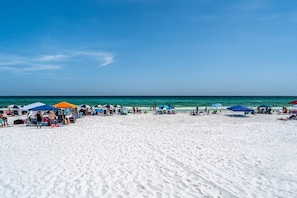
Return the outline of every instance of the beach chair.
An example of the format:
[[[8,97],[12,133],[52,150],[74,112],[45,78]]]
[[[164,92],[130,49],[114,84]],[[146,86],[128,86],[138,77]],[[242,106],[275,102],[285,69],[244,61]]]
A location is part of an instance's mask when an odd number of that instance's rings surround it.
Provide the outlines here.
[[[26,118],[25,122],[26,124],[26,126],[32,126],[33,124],[31,122],[30,118]]]
[[[3,119],[0,118],[0,127],[3,127],[4,126],[4,122]]]

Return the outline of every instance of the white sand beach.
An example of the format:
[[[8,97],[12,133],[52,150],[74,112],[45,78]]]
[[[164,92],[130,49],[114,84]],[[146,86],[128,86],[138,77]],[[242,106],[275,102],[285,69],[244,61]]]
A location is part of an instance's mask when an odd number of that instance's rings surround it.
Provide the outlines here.
[[[118,116],[88,116],[78,119],[76,123],[56,128],[44,127],[37,129],[36,127],[16,126],[0,128],[0,197],[124,197],[207,197],[297,197],[297,121],[281,121],[277,119],[287,115],[253,115],[245,117],[233,117],[222,114],[216,115],[192,116],[185,113],[179,113],[175,115],[156,115],[149,114]]]

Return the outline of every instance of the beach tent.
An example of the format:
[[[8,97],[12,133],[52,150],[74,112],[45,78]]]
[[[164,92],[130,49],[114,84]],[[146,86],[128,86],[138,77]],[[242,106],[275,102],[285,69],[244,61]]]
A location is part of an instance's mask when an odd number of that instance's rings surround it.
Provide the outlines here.
[[[44,105],[40,106],[29,109],[31,111],[50,111],[48,110],[60,111],[60,109],[58,108],[52,107],[54,106],[47,105]]]
[[[290,102],[288,103],[290,104],[297,104],[297,100],[294,101]]]
[[[229,107],[226,109],[230,110],[240,112],[238,111],[246,112],[250,112],[254,111],[254,110],[244,106],[240,105],[237,105]]]
[[[61,102],[57,104],[53,105],[57,108],[76,108],[77,106],[73,104],[69,103],[65,101]]]
[[[45,104],[40,102],[36,102],[22,107],[19,109],[22,111],[28,111],[28,110],[36,107],[45,105]]]

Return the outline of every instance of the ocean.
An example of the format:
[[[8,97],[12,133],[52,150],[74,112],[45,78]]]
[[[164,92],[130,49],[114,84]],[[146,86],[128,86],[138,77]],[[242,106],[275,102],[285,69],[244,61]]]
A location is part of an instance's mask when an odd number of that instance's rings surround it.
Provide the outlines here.
[[[297,96],[0,96],[0,106],[5,108],[7,106],[12,104],[23,105],[27,105],[36,102],[41,102],[49,105],[53,105],[58,103],[62,101],[66,101],[77,105],[86,104],[91,106],[109,104],[113,105],[118,104],[126,107],[130,107],[134,106],[143,108],[148,109],[156,104],[157,107],[161,105],[172,105],[179,109],[188,109],[195,108],[197,105],[203,107],[210,106],[215,103],[223,104],[221,108],[239,104],[250,107],[256,107],[262,104],[266,104],[275,107],[282,107],[284,106],[289,107],[293,105],[287,104],[293,100],[297,100]]]

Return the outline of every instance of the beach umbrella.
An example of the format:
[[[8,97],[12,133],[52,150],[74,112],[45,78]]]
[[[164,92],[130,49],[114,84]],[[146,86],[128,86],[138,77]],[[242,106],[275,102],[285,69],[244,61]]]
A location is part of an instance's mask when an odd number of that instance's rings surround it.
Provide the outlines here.
[[[169,109],[173,109],[176,108],[172,105],[168,105]]]
[[[104,105],[103,106],[103,107],[108,108],[112,107],[110,106],[112,105],[106,104]]]
[[[95,107],[102,108],[102,105],[98,104],[100,105],[98,105]]]
[[[214,103],[216,104],[212,104],[211,107],[217,107],[215,108],[220,107],[223,105],[219,103]]]
[[[39,106],[34,108],[28,109],[31,111],[48,111],[52,110],[56,111],[60,111],[60,109],[58,108],[52,107],[54,106],[46,105],[41,105],[43,106]]]
[[[19,109],[20,107],[20,106],[13,104],[9,105],[8,104],[7,108]]]
[[[159,109],[169,109],[169,106],[165,105],[161,105],[160,107],[159,105]]]
[[[240,105],[234,105],[236,106],[232,106],[227,108],[228,110],[237,111],[250,112],[254,111],[254,110],[244,106]]]
[[[118,104],[114,106],[117,108],[121,108],[121,105]]]
[[[81,108],[89,108],[90,109],[91,108],[90,105],[84,104],[80,105]]]
[[[57,108],[76,108],[77,106],[73,104],[69,103],[65,101],[61,102],[57,104],[53,105]]]
[[[105,104],[104,106],[103,104],[103,107],[113,109],[114,107],[114,106],[109,104]]]
[[[290,102],[288,103],[290,104],[297,104],[297,100],[294,101]]]

